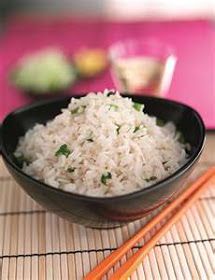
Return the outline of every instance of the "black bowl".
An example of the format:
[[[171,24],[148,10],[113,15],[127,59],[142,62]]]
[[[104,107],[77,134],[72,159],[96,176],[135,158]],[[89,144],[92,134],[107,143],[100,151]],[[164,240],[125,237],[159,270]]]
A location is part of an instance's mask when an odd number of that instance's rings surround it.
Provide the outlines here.
[[[70,97],[56,100],[44,101],[16,110],[7,116],[2,123],[0,139],[1,139],[1,152],[5,163],[9,171],[22,188],[35,200],[49,210],[54,212],[72,222],[83,224],[90,227],[105,228],[115,227],[142,217],[163,204],[179,193],[183,188],[184,182],[196,163],[203,149],[205,137],[205,128],[202,119],[196,111],[185,105],[172,101],[153,97],[137,96],[130,96],[136,102],[145,103],[145,112],[166,121],[173,121],[177,127],[183,134],[186,141],[190,143],[191,149],[187,162],[173,174],[167,178],[147,188],[128,194],[120,196],[107,198],[93,197],[71,193],[55,188],[38,181],[22,172],[22,171],[17,165],[13,154],[18,142],[19,137],[25,134],[26,131],[36,123],[45,123],[59,114],[62,108],[66,107],[70,100]]]

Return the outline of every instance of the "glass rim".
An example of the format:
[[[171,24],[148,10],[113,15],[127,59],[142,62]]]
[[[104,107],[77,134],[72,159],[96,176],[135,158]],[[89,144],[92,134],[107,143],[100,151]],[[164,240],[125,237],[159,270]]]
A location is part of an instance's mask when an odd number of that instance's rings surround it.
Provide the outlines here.
[[[161,50],[166,59],[171,56],[175,58],[176,59],[177,57],[175,48],[169,44],[164,42],[159,39],[152,37],[147,37],[139,39],[135,38],[130,38],[119,40],[110,45],[109,50],[108,48],[109,58],[112,60],[118,58],[120,58],[121,55],[118,53],[123,49],[126,53],[125,49],[131,47],[135,48],[138,46],[142,46],[147,48],[152,51],[157,51],[158,49]],[[157,55],[151,55],[156,57],[160,57]]]

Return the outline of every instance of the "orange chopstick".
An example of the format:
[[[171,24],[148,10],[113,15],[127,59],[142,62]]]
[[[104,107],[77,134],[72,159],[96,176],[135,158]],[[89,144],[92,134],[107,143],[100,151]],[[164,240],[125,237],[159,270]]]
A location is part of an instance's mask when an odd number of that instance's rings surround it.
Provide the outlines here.
[[[114,273],[110,279],[111,280],[127,280],[127,279],[135,270],[142,261],[143,259],[148,253],[156,244],[159,239],[178,221],[189,207],[197,200],[204,190],[208,187],[211,182],[211,181],[215,182],[215,174],[214,176],[195,191],[189,199],[182,206],[157,232],[151,239],[147,242],[131,257]]]
[[[85,280],[98,280],[118,261],[119,261],[122,256],[130,249],[149,231],[158,223],[170,213],[185,200],[191,196],[193,192],[194,192],[208,181],[213,174],[215,174],[215,167],[212,167],[200,177],[188,188],[181,194],[172,202],[168,205],[156,216],[147,224],[136,234],[132,238],[128,240],[116,250],[112,253],[90,272],[86,275]]]

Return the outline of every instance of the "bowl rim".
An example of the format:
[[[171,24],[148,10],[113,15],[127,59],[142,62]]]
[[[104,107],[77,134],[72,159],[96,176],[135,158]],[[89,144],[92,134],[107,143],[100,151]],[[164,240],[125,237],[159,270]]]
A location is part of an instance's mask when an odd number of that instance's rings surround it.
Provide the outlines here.
[[[38,101],[32,104],[15,109],[4,118],[1,127],[0,134],[1,148],[0,153],[7,164],[28,182],[29,181],[35,184],[37,184],[44,189],[54,192],[72,197],[80,200],[84,200],[89,202],[104,203],[112,203],[113,201],[126,200],[135,198],[141,195],[146,194],[151,191],[161,188],[165,185],[173,182],[187,171],[197,161],[203,150],[205,142],[205,126],[201,116],[197,111],[188,105],[183,103],[168,99],[164,99],[159,97],[139,95],[132,94],[126,93],[120,94],[124,97],[134,98],[136,99],[143,98],[149,100],[156,100],[162,103],[167,103],[171,105],[175,105],[181,108],[186,109],[191,111],[196,118],[199,125],[200,133],[201,137],[194,153],[184,164],[173,173],[169,176],[156,183],[144,188],[131,192],[121,195],[105,197],[94,196],[90,196],[73,192],[66,191],[52,186],[42,182],[23,172],[10,158],[6,151],[5,147],[4,138],[2,134],[2,130],[4,127],[7,120],[17,114],[25,112],[40,106],[47,105],[58,102],[68,101],[72,98],[79,98],[84,96],[89,93],[76,93],[69,96],[60,97],[47,100]]]

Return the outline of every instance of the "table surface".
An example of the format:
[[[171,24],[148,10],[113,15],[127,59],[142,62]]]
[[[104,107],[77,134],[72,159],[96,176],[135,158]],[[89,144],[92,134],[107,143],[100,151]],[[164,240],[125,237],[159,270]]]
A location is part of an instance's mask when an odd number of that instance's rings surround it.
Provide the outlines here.
[[[206,20],[186,21],[164,22],[147,22],[143,21],[129,22],[120,22],[82,19],[54,20],[47,20],[46,18],[41,20],[35,19],[24,19],[10,20],[4,34],[0,39],[0,120],[13,109],[33,101],[10,86],[8,80],[8,74],[10,70],[20,57],[29,52],[34,51],[49,46],[55,46],[61,48],[70,58],[75,51],[83,47],[87,47],[91,48],[98,47],[106,49],[114,42],[131,37],[140,38],[155,38],[173,46],[175,48],[178,59],[174,76],[170,90],[166,97],[180,101],[192,106],[200,112],[206,124],[207,128],[215,128],[215,79],[214,75],[215,71],[215,29],[213,23]],[[81,82],[74,86],[68,93],[77,92],[84,92],[102,90],[105,88],[113,88],[113,83],[108,70],[105,73],[97,78]]]
[[[118,229],[104,230],[95,230],[74,224],[70,224],[57,216],[48,212],[27,196],[15,183],[0,160],[0,181],[1,185],[0,208],[0,279],[20,280],[18,279],[35,280],[68,279],[79,280],[106,256],[136,232],[147,220],[145,218]],[[154,248],[147,256],[137,270],[131,277],[132,280],[183,279],[215,279],[215,184],[209,188],[181,219],[178,223],[174,225],[168,233],[163,236]],[[197,167],[189,180],[191,181],[209,167],[215,165],[215,133],[209,133],[207,137],[206,146]],[[140,243],[132,249],[134,251],[154,233],[150,231]],[[113,271],[112,269],[104,279],[108,279]],[[121,261],[126,261],[126,255]]]

